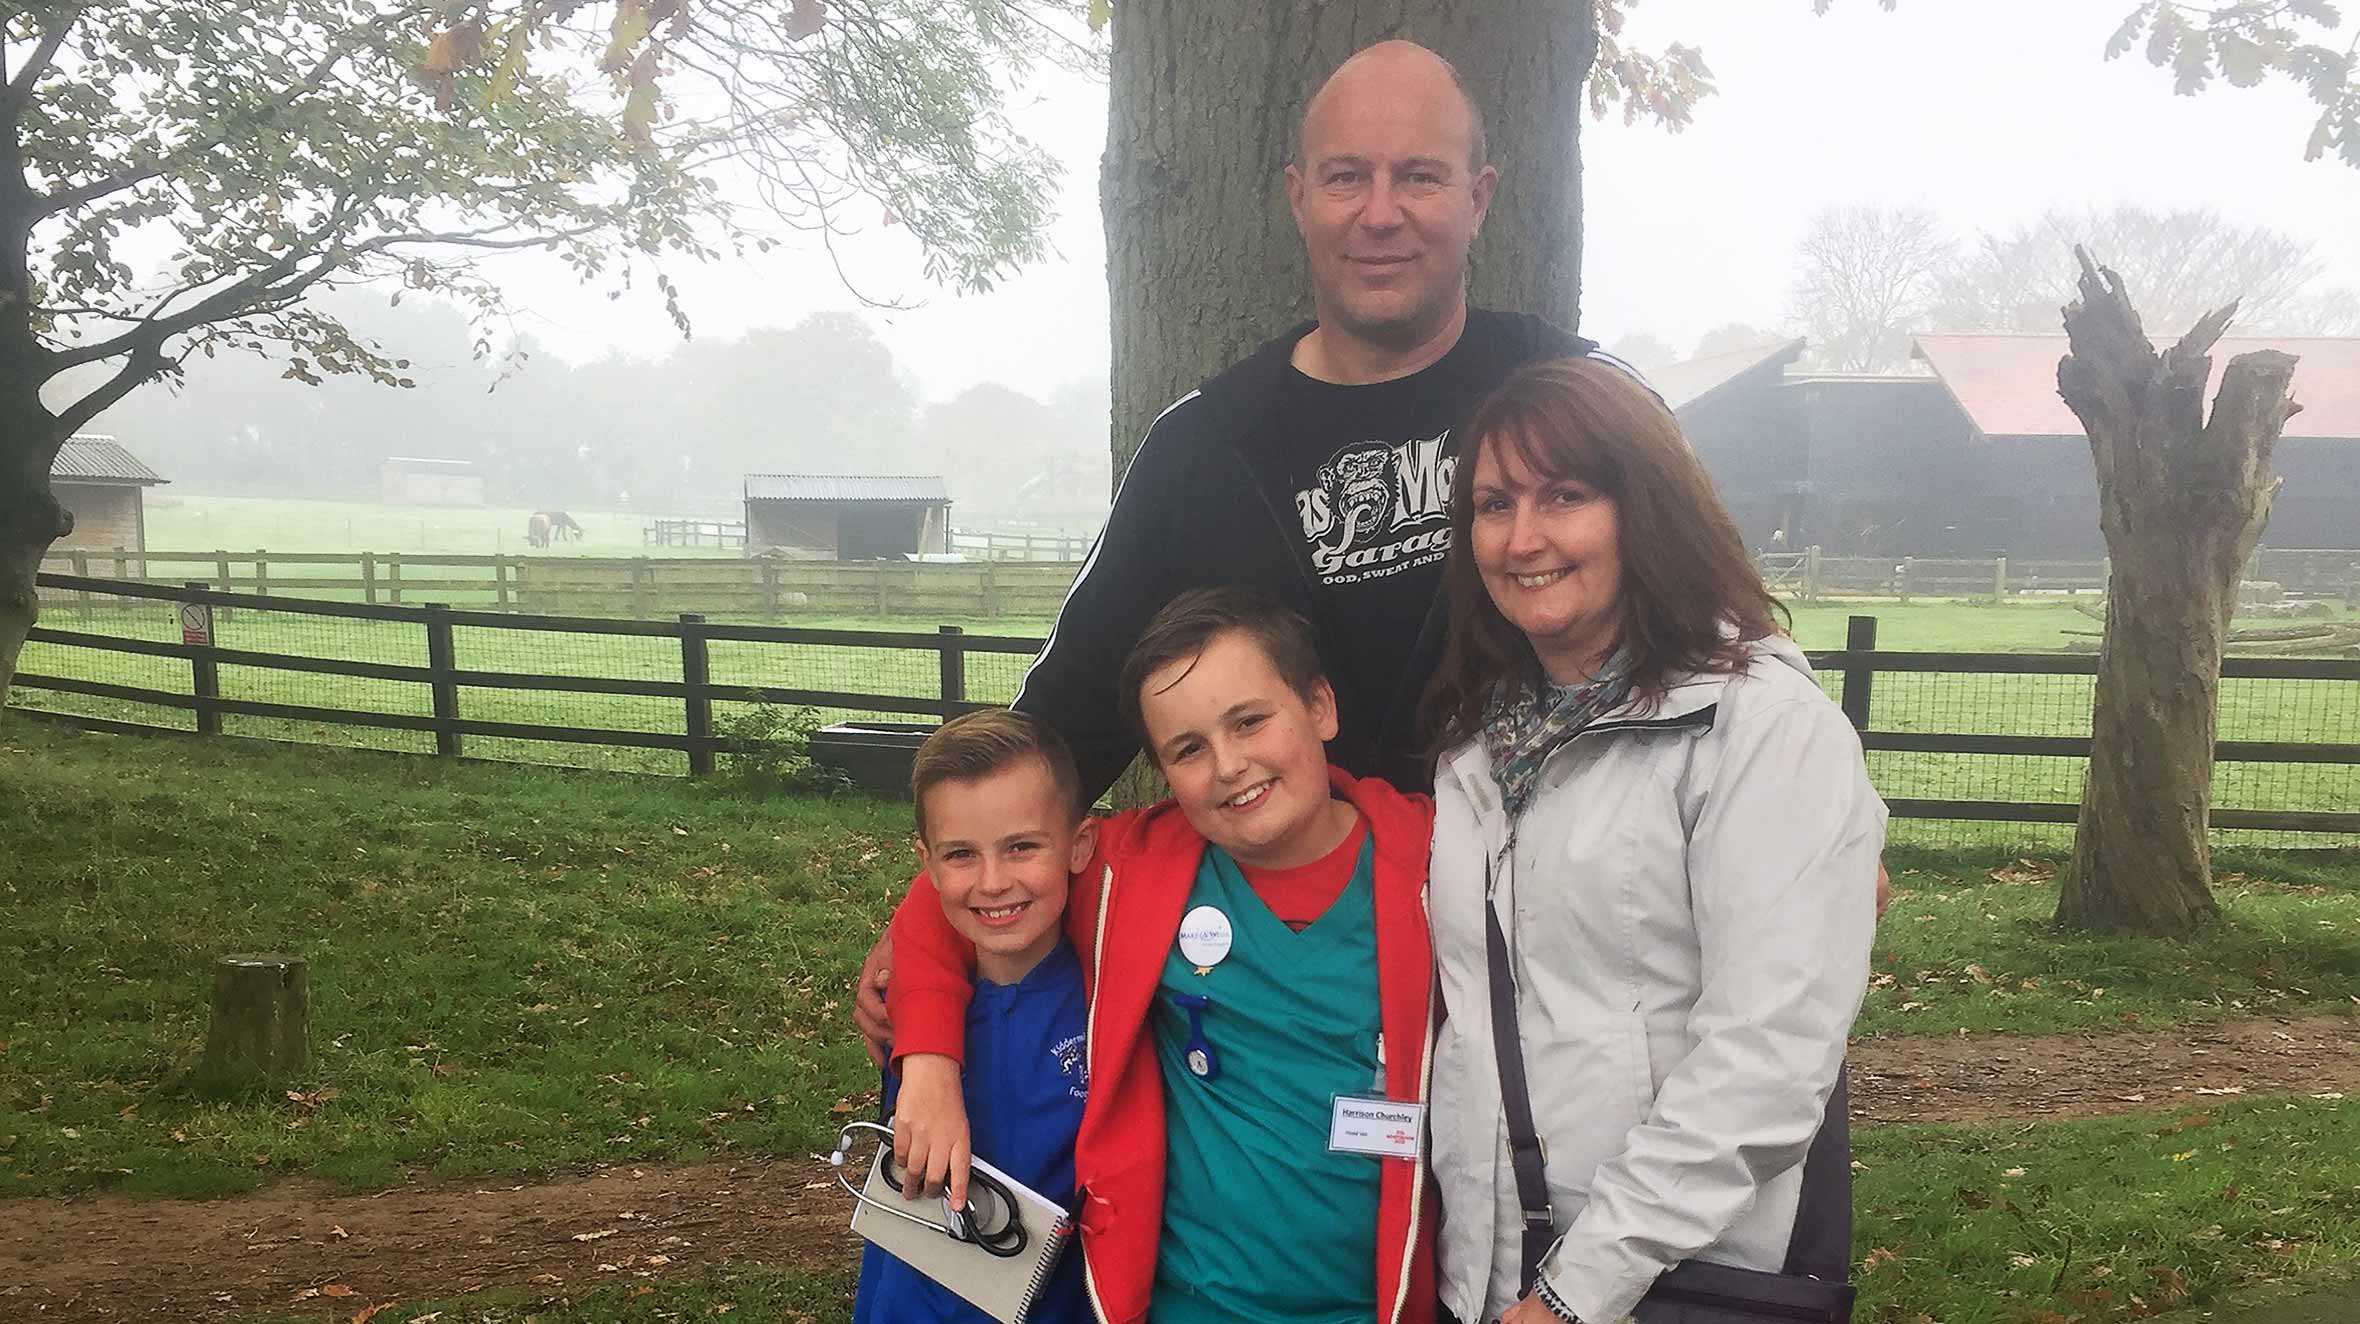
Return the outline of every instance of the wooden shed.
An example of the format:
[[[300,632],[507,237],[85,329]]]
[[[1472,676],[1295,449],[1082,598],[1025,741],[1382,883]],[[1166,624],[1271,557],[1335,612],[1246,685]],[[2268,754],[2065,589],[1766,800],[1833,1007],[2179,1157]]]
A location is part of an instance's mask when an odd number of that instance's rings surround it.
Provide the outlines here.
[[[949,553],[950,505],[945,480],[939,476],[840,476],[752,473],[743,480],[747,554],[836,561],[896,559],[914,555]]]
[[[77,434],[63,444],[51,467],[51,488],[58,499],[74,516],[74,531],[54,544],[61,547],[145,550],[144,491],[149,486],[167,482],[109,435]]]
[[[465,460],[395,456],[384,459],[381,468],[382,500],[388,504],[467,506],[484,505],[484,481],[474,462]]]

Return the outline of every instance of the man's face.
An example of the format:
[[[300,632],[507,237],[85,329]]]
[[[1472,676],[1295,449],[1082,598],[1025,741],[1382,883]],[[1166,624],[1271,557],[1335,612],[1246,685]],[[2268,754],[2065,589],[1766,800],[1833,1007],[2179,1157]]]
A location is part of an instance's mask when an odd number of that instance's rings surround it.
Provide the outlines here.
[[[1471,168],[1473,123],[1460,93],[1437,63],[1402,58],[1346,66],[1315,99],[1304,123],[1300,159],[1285,172],[1290,205],[1305,245],[1321,325],[1387,349],[1415,346],[1436,335],[1463,304],[1467,251],[1485,215],[1497,179],[1492,168]]]

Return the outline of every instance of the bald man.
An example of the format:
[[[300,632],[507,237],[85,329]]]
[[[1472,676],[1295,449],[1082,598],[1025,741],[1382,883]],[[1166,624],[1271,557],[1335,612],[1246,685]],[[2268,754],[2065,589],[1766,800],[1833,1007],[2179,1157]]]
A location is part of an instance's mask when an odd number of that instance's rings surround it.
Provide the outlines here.
[[[1338,696],[1341,731],[1330,752],[1340,766],[1416,788],[1427,781],[1413,720],[1423,677],[1438,654],[1440,573],[1450,540],[1444,507],[1455,450],[1453,427],[1515,367],[1535,357],[1596,354],[1596,347],[1529,316],[1470,309],[1465,288],[1468,249],[1485,220],[1499,176],[1487,159],[1481,117],[1447,61],[1410,41],[1386,41],[1348,59],[1309,101],[1283,185],[1305,249],[1317,320],[1293,328],[1169,406],[1148,430],[1117,495],[1104,532],[1070,591],[1047,648],[1028,674],[1014,706],[1051,722],[1073,747],[1089,795],[1105,789],[1136,753],[1136,740],[1119,719],[1114,684],[1122,659],[1151,613],[1184,589],[1242,583],[1271,589],[1312,620]]]

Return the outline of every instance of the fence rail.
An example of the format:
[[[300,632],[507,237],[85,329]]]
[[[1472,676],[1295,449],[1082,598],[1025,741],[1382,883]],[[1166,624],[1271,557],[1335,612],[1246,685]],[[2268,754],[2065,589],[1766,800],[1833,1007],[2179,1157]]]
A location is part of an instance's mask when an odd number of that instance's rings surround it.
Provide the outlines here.
[[[1075,567],[1065,564],[836,562],[766,557],[599,557],[460,554],[55,549],[42,566],[65,577],[173,588],[199,577],[219,589],[276,598],[290,594],[351,600],[364,605],[413,605],[429,599],[502,611],[566,615],[622,614],[645,619],[689,609],[705,613],[931,615],[979,617],[1054,615],[1070,585]],[[94,603],[84,592],[64,601],[86,612]]]
[[[1815,546],[1798,551],[1760,554],[1755,558],[1766,582],[1780,595],[1814,603],[1833,597],[1893,598],[1905,603],[1914,597],[2007,599],[2015,596],[2103,594],[2110,573],[2108,561],[2004,557],[1976,559],[1832,555]],[[2360,549],[2260,549],[2250,558],[2241,578],[2255,584],[2275,584],[2285,596],[2337,600],[2360,607]]]
[[[196,582],[177,587],[44,573],[38,584],[51,593],[145,603],[165,638],[43,625],[33,630],[15,687],[89,701],[53,709],[15,701],[12,710],[107,732],[175,729],[131,717],[142,708],[187,712],[197,734],[224,734],[224,718],[428,735],[437,756],[482,755],[484,741],[551,742],[683,757],[692,776],[707,773],[730,747],[716,704],[769,704],[941,720],[1012,694],[1011,678],[1043,641],[942,627],[932,633],[713,622],[694,612],[666,620],[573,617],[414,604],[327,602],[227,591]],[[1912,704],[1878,703],[1880,677],[1905,690],[1937,675],[1954,684],[2020,687],[2094,676],[2098,659],[2088,654],[1909,652],[1878,649],[1873,616],[1854,616],[1846,647],[1810,654],[1879,768],[1879,759],[1966,758],[2039,762],[2087,759],[2091,741],[2060,706],[2046,712],[2052,732],[1956,729],[1989,724],[1991,707],[1947,699],[1920,714]],[[2328,686],[2313,731],[2352,739],[2291,739],[2290,723],[2272,721],[2216,745],[2219,760],[2322,779],[2292,805],[2217,807],[2215,828],[2360,835],[2360,736],[2360,659],[2230,656],[2223,664],[2228,682]],[[1879,782],[1896,817],[2037,824],[2073,822],[2072,786],[2050,782],[2052,799],[1905,793],[1965,789],[1894,766]],[[383,707],[303,701],[302,677],[331,678],[385,697]],[[542,698],[599,704],[546,721],[518,705]],[[769,665],[787,656],[846,660],[820,674]],[[642,675],[615,675],[606,648],[633,650]],[[612,707],[642,720],[602,726]],[[2274,691],[2258,702],[2285,709],[2287,691]],[[221,637],[225,628],[260,646],[235,646]],[[370,632],[338,644],[325,631]],[[224,691],[224,671],[238,679],[238,692]]]

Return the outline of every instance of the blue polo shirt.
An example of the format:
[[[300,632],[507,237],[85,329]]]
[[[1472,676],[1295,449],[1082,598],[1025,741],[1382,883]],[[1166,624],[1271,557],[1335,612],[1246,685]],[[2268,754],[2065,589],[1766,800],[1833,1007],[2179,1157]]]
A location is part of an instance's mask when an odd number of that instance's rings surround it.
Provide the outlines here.
[[[1087,1003],[1079,958],[1071,943],[1063,941],[1018,983],[1006,986],[979,979],[967,1013],[962,1084],[974,1154],[1028,1187],[1071,1208],[1076,1194],[1074,1147],[1087,1093],[1086,1041]],[[853,1324],[991,1324],[991,1317],[871,1243],[864,1246]],[[1078,1245],[1069,1243],[1050,1282],[1028,1315],[1028,1324],[1091,1324]],[[892,1117],[899,1080],[889,1072],[884,1081],[884,1116]]]

